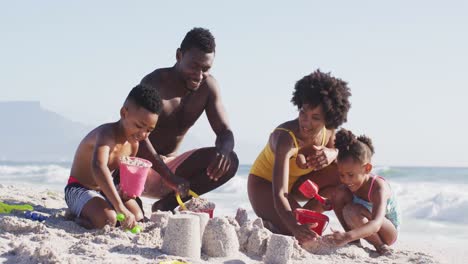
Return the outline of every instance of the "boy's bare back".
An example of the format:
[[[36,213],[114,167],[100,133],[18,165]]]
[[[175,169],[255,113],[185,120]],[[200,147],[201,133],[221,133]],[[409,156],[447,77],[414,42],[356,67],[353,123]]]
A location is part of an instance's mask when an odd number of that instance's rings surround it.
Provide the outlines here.
[[[96,128],[86,135],[77,148],[71,170],[71,175],[79,181],[84,186],[96,190],[100,189],[94,178],[92,166],[97,164],[93,164],[94,160],[95,150],[97,146],[107,146],[109,150],[109,157],[107,166],[111,172],[118,168],[119,164],[119,158],[123,156],[135,156],[138,149],[138,145],[129,143],[128,141],[123,141],[126,143],[117,143],[117,138],[119,137],[116,132],[118,123],[107,123]]]

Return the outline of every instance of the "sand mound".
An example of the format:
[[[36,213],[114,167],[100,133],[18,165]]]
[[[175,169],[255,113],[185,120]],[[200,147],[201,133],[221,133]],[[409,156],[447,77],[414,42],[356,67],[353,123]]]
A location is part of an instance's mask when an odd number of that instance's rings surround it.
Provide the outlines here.
[[[226,218],[222,217],[215,217],[209,221],[205,229],[203,237],[202,249],[204,253],[211,257],[226,257],[235,255],[239,250],[239,243],[237,235],[235,229],[229,222]]]

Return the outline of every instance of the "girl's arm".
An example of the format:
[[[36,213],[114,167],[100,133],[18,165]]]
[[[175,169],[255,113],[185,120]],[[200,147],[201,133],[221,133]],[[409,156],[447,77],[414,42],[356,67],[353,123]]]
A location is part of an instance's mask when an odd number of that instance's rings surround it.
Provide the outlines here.
[[[310,230],[308,225],[302,225],[298,224],[294,215],[288,199],[289,193],[288,194],[289,172],[289,159],[295,154],[294,144],[290,135],[286,132],[279,131],[272,134],[271,144],[272,150],[275,154],[275,158],[273,170],[272,184],[273,192],[273,200],[276,211],[285,225],[300,242],[303,241],[310,240],[317,236],[315,233]]]
[[[369,236],[379,231],[382,225],[385,218],[387,201],[390,195],[390,191],[387,185],[384,180],[380,179],[376,179],[374,185],[374,189],[371,194],[371,201],[373,204],[372,214],[372,218],[367,223],[360,227],[346,232],[349,238],[349,242],[360,238],[364,238]]]

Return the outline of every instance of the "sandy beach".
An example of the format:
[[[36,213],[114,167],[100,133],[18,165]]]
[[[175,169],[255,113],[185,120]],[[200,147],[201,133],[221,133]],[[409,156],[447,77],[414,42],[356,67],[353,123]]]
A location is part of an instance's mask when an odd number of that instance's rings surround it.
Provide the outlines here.
[[[322,253],[323,255],[311,254],[301,248],[290,237],[274,236],[265,228],[259,219],[247,219],[247,215],[218,216],[208,221],[207,215],[197,218],[195,229],[189,232],[197,236],[181,237],[182,230],[176,226],[168,227],[176,222],[166,213],[153,214],[151,218],[157,222],[140,223],[144,231],[136,235],[118,228],[107,227],[101,230],[86,230],[65,217],[66,204],[63,197],[63,193],[51,190],[0,184],[0,200],[9,204],[31,204],[36,212],[49,217],[45,221],[39,222],[26,218],[23,213],[13,211],[9,214],[0,214],[0,262],[9,263],[162,263],[178,260],[190,263],[358,263],[466,263],[466,254],[462,256],[461,245],[457,247],[438,248],[437,243],[423,245],[416,240],[400,241],[393,247],[394,253],[389,256],[379,256],[367,244],[362,247],[352,245]],[[181,250],[185,246],[197,254],[201,251],[200,258],[176,256],[167,253],[168,250]],[[145,204],[145,213],[150,216],[150,204]],[[188,240],[196,241],[199,245],[187,244]],[[181,220],[188,221],[189,217],[179,216]],[[205,220],[204,226],[197,226]],[[175,228],[179,231],[170,231]],[[177,252],[187,253],[182,251],[170,251]]]

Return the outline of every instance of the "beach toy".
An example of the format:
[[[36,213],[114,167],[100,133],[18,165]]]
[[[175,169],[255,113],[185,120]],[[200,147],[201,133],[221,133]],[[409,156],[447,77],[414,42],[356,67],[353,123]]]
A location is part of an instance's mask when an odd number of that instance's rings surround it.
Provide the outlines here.
[[[171,260],[167,261],[162,261],[158,263],[160,264],[189,264],[189,262],[180,261],[178,260]]]
[[[187,210],[187,209],[181,198],[179,194],[177,192],[176,197],[176,199],[179,205],[181,210]],[[209,217],[212,218],[213,218],[213,216],[214,208],[210,209],[208,209],[192,210],[190,211],[199,212],[203,212],[209,214]],[[199,197],[196,193],[191,190],[189,190],[189,195],[190,195],[195,198],[199,198]]]
[[[131,233],[136,234],[140,233],[142,230],[143,229],[139,226],[137,225],[131,229],[126,229],[126,231],[130,231]],[[125,220],[125,216],[121,213],[118,213],[116,217],[119,222],[121,222]]]
[[[319,189],[317,185],[317,184],[310,180],[306,180],[300,185],[299,189],[302,194],[306,197],[310,199],[314,198],[318,201],[323,205],[326,205],[326,203],[325,199],[321,196],[319,194]]]
[[[326,228],[328,224],[329,220],[328,216],[325,215],[317,212],[301,208],[298,208],[294,210],[294,211],[296,218],[297,221],[301,224],[313,223],[317,223],[317,227],[310,228],[318,234],[318,235],[322,235],[323,232]]]
[[[120,160],[120,185],[121,189],[124,193],[130,197],[136,197],[140,196],[144,189],[144,185],[149,171],[152,165],[152,163],[144,159],[135,157],[122,157]]]
[[[24,215],[24,217],[32,220],[41,222],[47,220],[48,217],[44,215],[35,212],[27,211],[26,211]]]
[[[25,211],[32,211],[33,209],[33,207],[32,206],[28,204],[16,205],[12,205],[1,202],[0,203],[0,214],[10,213],[12,210]]]

